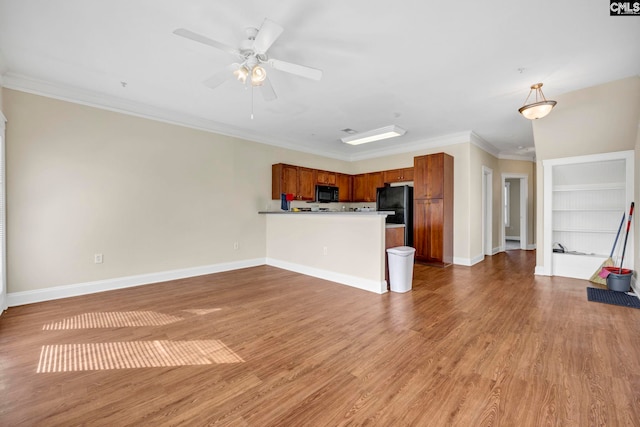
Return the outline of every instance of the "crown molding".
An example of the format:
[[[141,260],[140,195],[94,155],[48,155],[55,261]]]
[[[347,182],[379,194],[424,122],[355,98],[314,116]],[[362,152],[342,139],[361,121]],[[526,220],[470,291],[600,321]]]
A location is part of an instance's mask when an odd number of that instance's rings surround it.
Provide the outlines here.
[[[501,160],[515,160],[535,162],[535,152],[528,154],[514,154],[502,152],[490,143],[472,131],[471,134],[471,143],[476,146],[497,158]]]
[[[497,148],[488,142],[473,131],[471,131],[470,142],[474,145],[478,147],[497,158],[499,158],[500,152]]]
[[[302,147],[292,142],[266,138],[262,135],[210,120],[182,113],[100,93],[32,78],[9,72],[4,75],[3,84],[6,88],[87,106],[166,123],[265,144],[301,152],[342,160],[346,160],[344,153],[336,152],[330,152]]]
[[[260,134],[210,120],[113,96],[29,77],[9,72],[0,76],[0,86],[28,93],[147,119],[185,127],[226,136],[269,145],[281,148],[349,162],[363,160],[464,143],[471,143],[498,158],[511,158],[519,160],[533,160],[525,156],[500,156],[499,150],[472,131],[466,131],[450,134],[406,144],[361,151],[352,155],[339,151],[321,150],[298,145],[293,141],[271,139]],[[0,51],[0,70],[2,70],[3,58]]]

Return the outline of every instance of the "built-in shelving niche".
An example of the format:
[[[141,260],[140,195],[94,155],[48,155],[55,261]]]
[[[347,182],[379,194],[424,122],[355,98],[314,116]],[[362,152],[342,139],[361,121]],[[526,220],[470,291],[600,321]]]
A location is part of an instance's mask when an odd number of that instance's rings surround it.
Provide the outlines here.
[[[553,275],[587,279],[596,271],[599,266],[610,254],[623,214],[627,215],[633,195],[633,152],[614,153],[558,159],[543,161],[545,181],[545,267]],[[630,233],[625,256],[625,267],[633,269],[633,239]],[[567,249],[568,253],[552,253],[552,247],[558,247],[558,243]],[[613,257],[620,254],[624,237],[624,229]]]

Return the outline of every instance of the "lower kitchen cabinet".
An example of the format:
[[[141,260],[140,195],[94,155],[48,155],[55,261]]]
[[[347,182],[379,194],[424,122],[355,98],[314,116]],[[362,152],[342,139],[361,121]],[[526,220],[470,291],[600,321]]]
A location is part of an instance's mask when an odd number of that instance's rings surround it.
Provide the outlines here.
[[[414,245],[416,250],[415,257],[416,261],[420,261],[439,266],[445,266],[451,264],[453,260],[453,212],[446,204],[444,199],[416,199],[414,203]]]

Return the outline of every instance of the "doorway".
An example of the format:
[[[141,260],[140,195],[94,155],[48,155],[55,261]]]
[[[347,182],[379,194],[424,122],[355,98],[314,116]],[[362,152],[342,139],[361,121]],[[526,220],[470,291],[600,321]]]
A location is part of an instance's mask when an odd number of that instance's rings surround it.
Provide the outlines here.
[[[502,191],[501,236],[501,246],[506,250],[527,250],[527,234],[528,220],[527,215],[528,193],[528,176],[521,174],[502,174]]]
[[[482,166],[482,241],[483,255],[489,255],[490,256],[494,254],[492,237],[493,233],[492,229],[493,221],[492,204],[493,206],[493,170],[485,166]]]

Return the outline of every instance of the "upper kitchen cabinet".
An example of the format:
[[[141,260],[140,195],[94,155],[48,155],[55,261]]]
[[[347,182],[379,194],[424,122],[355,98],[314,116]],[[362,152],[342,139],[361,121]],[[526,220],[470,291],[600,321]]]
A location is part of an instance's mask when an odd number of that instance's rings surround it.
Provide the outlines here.
[[[366,176],[366,174],[359,174],[353,176],[352,199],[352,201],[357,202],[365,200]]]
[[[377,188],[384,186],[383,172],[374,172],[366,174],[367,175],[366,186],[367,184],[366,202],[376,202],[377,192]]]
[[[316,180],[317,184],[321,185],[336,186],[337,180],[336,182],[337,177],[335,176],[338,175],[334,172],[325,171],[321,170],[317,170],[316,173]]]
[[[376,188],[384,186],[383,173],[381,172],[374,172],[372,173],[368,173],[356,175],[353,178],[353,202],[376,202]]]
[[[450,184],[453,189],[453,157],[444,153],[438,153],[436,154],[414,157],[414,199],[424,199],[443,198],[446,190],[446,186]]]
[[[274,164],[272,167],[272,200],[279,200],[282,193],[289,194],[293,194],[296,200],[315,200],[315,183],[316,178],[314,169],[307,168],[283,164]]]
[[[390,183],[401,182],[414,181],[414,168],[412,167],[410,168],[406,168],[383,171],[383,177],[384,183]]]
[[[297,195],[298,179],[297,166],[282,164],[274,164],[272,167],[272,200],[279,200],[282,193]]]
[[[352,199],[352,184],[353,180],[352,176],[347,174],[337,173],[336,176],[336,181],[339,191],[339,202],[350,202]]]
[[[315,200],[315,186],[316,180],[315,175],[315,171],[316,170],[302,167],[298,167],[298,192],[296,196],[296,200],[304,200],[311,201]]]

